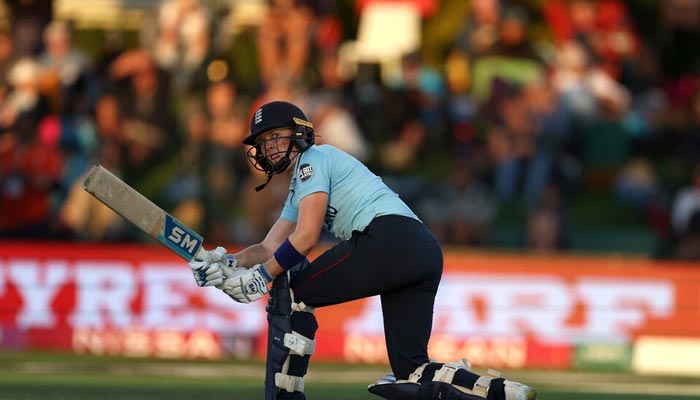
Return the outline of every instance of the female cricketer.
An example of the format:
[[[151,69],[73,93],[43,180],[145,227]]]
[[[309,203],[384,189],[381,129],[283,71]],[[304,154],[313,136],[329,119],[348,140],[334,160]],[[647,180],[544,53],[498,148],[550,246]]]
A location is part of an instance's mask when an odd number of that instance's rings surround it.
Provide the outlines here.
[[[236,301],[246,303],[258,300],[269,292],[267,356],[264,399],[304,399],[304,379],[315,344],[316,320],[313,309],[378,295],[381,299],[387,352],[392,373],[369,385],[368,391],[390,400],[454,399],[535,400],[538,394],[531,387],[493,375],[481,376],[472,372],[467,360],[443,363],[430,361],[427,349],[431,332],[434,302],[442,274],[443,258],[440,244],[405,203],[360,161],[331,145],[315,145],[313,126],[298,107],[288,102],[274,101],[260,106],[251,118],[250,134],[242,143],[251,146],[247,154],[254,167],[264,172],[268,182],[276,174],[291,174],[289,192],[280,216],[263,240],[235,254],[229,254],[221,247],[208,252],[207,261],[192,261],[190,265],[199,286],[216,286]],[[310,262],[306,257],[318,242],[323,228],[335,235],[341,241]]]

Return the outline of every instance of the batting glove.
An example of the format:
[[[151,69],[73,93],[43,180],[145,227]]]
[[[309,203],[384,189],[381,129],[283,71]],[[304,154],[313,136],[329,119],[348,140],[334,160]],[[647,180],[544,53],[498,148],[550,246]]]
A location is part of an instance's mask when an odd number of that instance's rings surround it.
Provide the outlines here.
[[[236,264],[235,256],[226,254],[226,249],[222,247],[218,247],[210,251],[206,251],[200,260],[193,260],[189,263],[198,286],[213,286],[220,285],[226,277],[232,274]]]
[[[265,269],[264,264],[258,264],[249,269],[243,268],[235,268],[233,274],[225,279],[222,284],[216,286],[223,291],[236,301],[242,303],[250,303],[260,299],[269,291],[267,286],[273,279],[269,272]]]

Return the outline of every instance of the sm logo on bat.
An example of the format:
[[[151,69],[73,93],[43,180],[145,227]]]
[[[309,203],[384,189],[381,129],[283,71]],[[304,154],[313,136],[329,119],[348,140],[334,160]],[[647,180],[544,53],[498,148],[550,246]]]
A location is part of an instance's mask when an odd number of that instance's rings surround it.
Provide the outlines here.
[[[195,256],[203,241],[203,238],[193,231],[171,216],[166,214],[164,219],[163,234],[163,243],[181,256],[186,259],[190,259]]]

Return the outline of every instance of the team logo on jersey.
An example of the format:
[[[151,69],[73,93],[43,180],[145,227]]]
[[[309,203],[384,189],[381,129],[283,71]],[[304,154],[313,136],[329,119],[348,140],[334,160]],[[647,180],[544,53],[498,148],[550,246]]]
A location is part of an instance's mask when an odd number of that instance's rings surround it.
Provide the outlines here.
[[[313,168],[308,164],[304,164],[300,166],[298,173],[298,177],[301,181],[305,181],[309,179],[312,175],[313,171]]]

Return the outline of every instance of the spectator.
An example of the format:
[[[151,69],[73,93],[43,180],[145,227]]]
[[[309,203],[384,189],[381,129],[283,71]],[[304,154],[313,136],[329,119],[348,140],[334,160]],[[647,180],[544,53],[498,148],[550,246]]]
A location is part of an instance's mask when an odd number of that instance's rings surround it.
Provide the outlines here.
[[[565,171],[560,174],[558,170],[561,164],[570,160],[572,143],[574,139],[574,121],[570,112],[564,105],[560,96],[556,91],[549,80],[544,79],[531,82],[524,87],[524,97],[528,111],[531,116],[535,129],[535,151],[529,159],[524,177],[523,192],[529,206],[539,202],[549,183],[554,179],[562,179],[561,185],[562,190],[573,187],[580,177],[571,172]]]
[[[66,198],[60,207],[58,218],[65,237],[83,241],[134,241],[136,233],[129,222],[93,197],[83,189],[84,175],[73,182],[68,191]],[[104,167],[119,175],[121,171],[109,160],[114,156],[109,154],[113,147],[106,147],[96,154],[97,158]]]
[[[352,88],[342,68],[337,50],[326,44],[320,54],[318,60],[319,75],[317,84],[312,87],[308,94],[308,111],[315,122],[314,126],[318,143],[328,143],[340,148],[364,162],[369,158],[369,146],[354,114],[357,106],[353,98]]]
[[[15,45],[9,32],[0,30],[0,93],[7,94],[10,84],[8,80],[9,72],[13,64],[17,61],[17,57],[15,53]]]
[[[683,112],[687,119],[687,126],[681,126],[684,128],[677,136],[673,137],[675,144],[674,153],[687,160],[695,160],[700,152],[700,80],[694,85],[696,93],[690,98],[686,107]]]
[[[275,75],[284,75],[293,80],[301,80],[307,67],[311,52],[312,29],[315,19],[311,9],[305,3],[292,0],[271,0],[267,14],[259,27],[256,46],[261,79],[265,86],[269,85]]]
[[[419,208],[421,217],[442,243],[458,245],[486,245],[491,226],[497,214],[500,204],[497,194],[482,181],[469,161],[459,160],[452,166],[448,179],[440,183],[430,191],[431,195],[422,201]]]
[[[566,249],[568,245],[567,240],[567,231],[566,205],[559,177],[552,177],[547,183],[537,203],[528,209],[526,217],[524,234],[525,238],[524,248],[529,251],[541,253],[553,253]]]
[[[244,149],[239,144],[247,133],[247,112],[250,101],[241,97],[234,83],[229,81],[223,81],[212,84],[207,91],[206,104],[207,115],[210,121],[211,127],[210,138],[213,143],[224,146],[230,151],[227,164],[231,167],[237,184],[232,186],[230,180],[226,185],[233,188],[232,196],[239,194],[241,184],[248,172]],[[215,153],[217,149],[211,149]]]
[[[698,163],[692,168],[691,178],[689,184],[678,191],[673,201],[671,209],[672,225],[674,233],[678,236],[684,235],[688,230],[692,216],[700,211],[700,163]]]
[[[621,78],[623,67],[628,60],[639,55],[640,41],[638,35],[630,21],[630,17],[626,5],[620,0],[608,0],[603,2],[588,0],[575,0],[565,6],[560,2],[551,2],[545,6],[545,15],[549,16],[550,25],[558,27],[554,31],[555,41],[559,43],[570,40],[575,40],[588,50],[589,54],[604,71],[616,80]],[[558,20],[553,11],[556,8],[566,8],[562,14]]]
[[[461,25],[461,29],[455,34],[455,48],[474,57],[478,57],[490,53],[497,43],[499,35],[499,27],[501,15],[501,0],[473,0],[470,5],[471,10],[465,23]]]
[[[538,136],[540,132],[528,104],[524,93],[518,88],[505,85],[497,89],[489,105],[493,107],[492,111],[496,111],[497,118],[487,132],[487,139],[492,162],[495,187],[501,199],[507,201],[514,199],[522,193],[526,195],[527,200],[531,203],[536,199],[549,174],[548,165],[551,161],[552,155],[546,153],[544,146],[541,154],[538,144]]]
[[[311,119],[315,121],[314,126],[318,143],[324,143],[331,144],[347,152],[362,161],[366,161],[370,155],[369,145],[354,113],[357,106],[354,100],[351,85],[344,73],[341,66],[337,49],[325,44],[318,59],[319,76],[318,81],[309,91],[307,108]]]
[[[95,74],[94,66],[86,54],[80,49],[73,45],[73,34],[69,26],[65,22],[55,21],[49,24],[44,31],[43,38],[45,46],[38,58],[43,70],[46,79],[55,82],[54,104],[62,114],[84,113],[93,112],[94,104],[99,95],[99,80]]]
[[[0,108],[0,126],[8,137],[15,137],[15,140],[26,142],[34,139],[40,121],[48,112],[48,101],[41,91],[41,83],[42,73],[41,68],[34,58],[27,57],[20,60],[10,68],[7,78],[11,87],[9,92],[5,97]]]
[[[115,85],[118,89],[115,94],[119,105],[119,113],[121,120],[121,144],[124,154],[122,161],[125,181],[143,191],[146,196],[152,198],[169,178],[169,171],[159,170],[158,166],[167,160],[180,146],[181,138],[179,133],[175,128],[175,121],[172,111],[173,105],[169,101],[169,75],[155,64],[147,52],[140,48],[120,55],[112,64],[110,70],[110,78],[122,84]],[[150,178],[160,183],[139,186]],[[149,176],[155,173],[159,176]]]
[[[310,118],[315,121],[314,128],[318,144],[330,144],[350,154],[361,161],[366,161],[369,156],[369,146],[362,133],[354,116],[349,110],[345,108],[334,99],[321,95],[315,94],[311,94],[309,110]]]
[[[672,80],[680,79],[697,70],[700,53],[697,44],[700,37],[700,3],[694,1],[680,0],[669,0],[658,3],[657,9],[659,18],[659,28],[654,43],[656,48],[658,49],[664,75],[667,79]]]
[[[137,232],[128,222],[85,191],[82,186],[85,174],[89,168],[85,167],[78,177],[68,184],[66,197],[60,207],[58,216],[61,226],[67,237],[89,241],[126,241],[135,239]],[[124,176],[125,168],[123,162],[123,146],[125,142],[118,100],[115,95],[104,95],[97,101],[95,109],[95,124],[98,137],[98,145],[93,154],[93,158],[106,168],[118,176]]]
[[[489,51],[474,58],[472,62],[472,90],[475,97],[480,101],[484,101],[492,95],[493,82],[498,79],[511,85],[520,86],[535,80],[543,79],[545,68],[544,62],[534,49],[532,43],[528,38],[527,31],[529,17],[525,9],[512,6],[503,9],[498,29],[498,35],[496,43],[491,47]]]
[[[48,128],[46,103],[39,89],[39,83],[41,71],[39,65],[32,58],[24,58],[11,67],[8,79],[13,88],[4,100],[0,112],[0,120],[3,128],[0,132],[0,180],[2,184],[0,196],[0,237],[43,238],[50,238],[55,228],[54,210],[51,203],[51,197],[62,173],[63,156],[58,147],[59,133],[54,129]]]
[[[246,115],[233,83],[226,80],[212,84],[207,91],[207,95],[203,109],[196,108],[189,114],[187,143],[182,147],[178,164],[178,171],[163,193],[163,204],[169,205],[175,215],[190,221],[191,225],[209,237],[225,243],[234,241],[236,214],[239,210],[240,202],[233,200],[241,198],[243,187],[250,173],[247,163],[244,149],[241,144],[243,137],[247,134]]]
[[[336,48],[323,50],[318,58],[318,82],[312,87],[311,94],[327,100],[349,110],[355,111],[357,106],[352,91],[352,83],[348,77],[348,73],[344,69],[339,57],[338,50]]]
[[[52,115],[44,122],[46,126],[50,124],[60,137],[59,144],[64,156],[64,163],[62,177],[55,200],[58,204],[62,202],[74,180],[80,177],[92,158],[97,138],[93,115],[95,104],[100,93],[99,80],[91,60],[84,51],[74,45],[72,28],[65,22],[53,21],[45,28],[43,36],[44,49],[38,57],[42,70],[42,89],[48,97]]]
[[[674,249],[673,258],[685,261],[700,261],[700,211],[695,211],[689,220],[687,228],[680,237],[678,243]]]
[[[212,17],[210,9],[199,0],[168,0],[159,5],[155,36],[152,41],[145,44],[152,52],[154,60],[158,67],[166,71],[171,75],[174,92],[178,93],[182,90],[186,91],[196,86],[202,86],[202,75],[207,75],[201,70],[207,67],[206,59],[210,56],[211,44],[210,22]]]
[[[412,53],[403,56],[401,73],[396,80],[387,82],[383,100],[386,113],[384,117],[386,125],[381,137],[373,140],[379,145],[376,154],[379,158],[381,171],[386,175],[387,184],[410,204],[416,202],[425,184],[424,170],[418,166],[430,164],[430,156],[444,150],[444,145],[448,140],[446,133],[447,121],[445,116],[443,99],[446,91],[444,80],[439,71],[426,63],[418,53]]]
[[[207,169],[206,180],[209,207],[207,209],[210,213],[207,218],[208,232],[214,236],[218,235],[231,241],[235,239],[233,228],[235,220],[240,216],[240,201],[233,202],[235,208],[231,209],[231,199],[240,199],[250,173],[245,154],[246,149],[241,145],[243,137],[248,134],[247,115],[247,109],[249,102],[238,94],[235,84],[231,82],[220,82],[212,85],[209,89],[207,95],[207,114],[210,121],[210,134],[207,138],[206,159],[203,163]]]
[[[10,16],[12,37],[16,50],[17,57],[32,57],[37,55],[43,50],[42,35],[46,26],[49,25],[53,18],[54,6],[54,0],[6,0],[4,3],[8,8]]]
[[[644,158],[637,158],[631,160],[624,165],[617,176],[614,185],[614,191],[616,199],[622,204],[631,208],[643,216],[648,209],[663,196],[657,175],[652,166],[650,161]]]
[[[561,249],[561,237],[559,215],[553,210],[542,207],[536,207],[528,212],[525,226],[526,234],[526,239],[525,248],[530,251],[540,253],[554,253]]]
[[[575,115],[584,119],[596,115],[601,112],[606,111],[619,115],[624,114],[628,109],[630,102],[629,91],[615,80],[590,58],[581,45],[575,42],[565,42],[557,47],[556,57],[552,73],[552,83],[559,93],[563,96],[563,100]]]
[[[478,103],[473,97],[470,92],[471,83],[469,57],[463,50],[453,49],[449,53],[446,59],[444,72],[446,87],[445,111],[447,127],[450,135],[450,139],[447,144],[452,148],[453,154],[459,157],[465,156],[470,158],[477,147],[477,137],[475,123]]]
[[[631,147],[631,137],[625,121],[630,109],[630,94],[628,89],[615,80],[598,65],[592,62],[582,46],[575,42],[566,42],[557,47],[556,60],[552,70],[551,83],[561,98],[564,106],[571,116],[574,129],[569,141],[571,154],[575,154],[585,169],[583,178],[589,189],[609,189],[613,184],[618,171],[630,153]]]
[[[63,158],[61,154],[55,147],[38,136],[30,140],[18,143],[11,147],[7,147],[5,142],[0,149],[0,180],[3,184],[0,199],[0,237],[7,238],[40,238],[47,239],[51,238],[56,229],[55,222],[55,214],[51,203],[51,199],[54,188],[60,180],[63,163]]]

